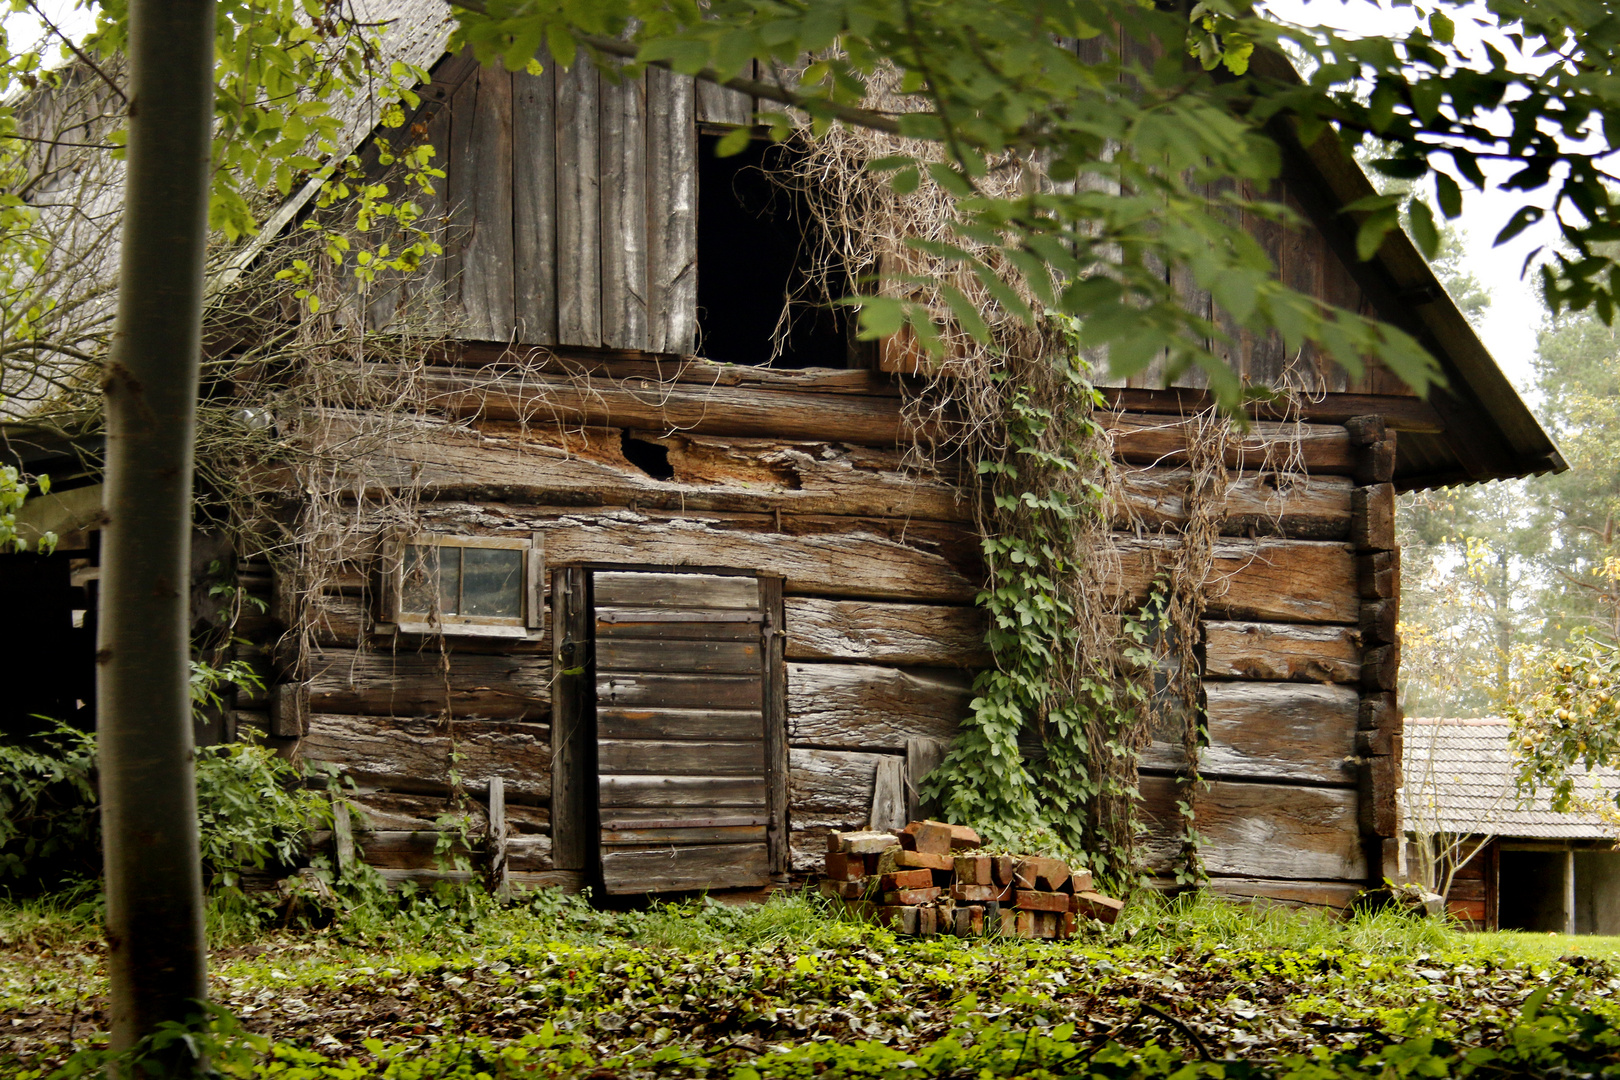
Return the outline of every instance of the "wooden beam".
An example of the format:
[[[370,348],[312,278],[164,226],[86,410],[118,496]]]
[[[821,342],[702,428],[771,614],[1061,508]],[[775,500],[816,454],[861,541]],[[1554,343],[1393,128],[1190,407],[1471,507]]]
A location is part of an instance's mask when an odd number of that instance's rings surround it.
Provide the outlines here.
[[[881,603],[796,597],[786,600],[786,654],[789,659],[852,661],[901,666],[983,667],[991,661],[985,641],[986,615],[977,607]]]
[[[904,752],[909,738],[922,737],[951,740],[968,714],[972,679],[965,673],[943,669],[904,669],[854,664],[792,663],[788,665],[788,730],[791,743],[854,749],[887,749]]]
[[[319,712],[401,716],[475,716],[491,719],[543,721],[549,716],[551,665],[548,657],[529,655],[482,655],[457,652],[440,655],[435,651],[385,651],[373,648],[363,650],[327,648],[310,655],[309,706]]]
[[[298,747],[303,760],[330,762],[362,783],[422,794],[441,794],[449,791],[451,771],[464,775],[500,775],[506,783],[507,796],[527,802],[543,802],[551,798],[551,730],[547,725],[471,720],[442,723],[433,720],[313,714],[308,733]],[[452,752],[460,757],[452,762]]]
[[[1215,781],[1195,798],[1197,828],[1204,841],[1200,851],[1210,874],[1308,881],[1364,882],[1367,866],[1357,822],[1357,797],[1354,789],[1316,788],[1274,784]],[[1150,867],[1170,867],[1181,851],[1181,822],[1177,804],[1182,792],[1172,778],[1146,776],[1140,781],[1144,820],[1149,830],[1142,849]]]
[[[1357,684],[1360,677],[1361,643],[1356,631],[1341,626],[1304,626],[1272,623],[1209,621],[1204,624],[1205,672],[1207,677],[1267,681],[1283,681]]]

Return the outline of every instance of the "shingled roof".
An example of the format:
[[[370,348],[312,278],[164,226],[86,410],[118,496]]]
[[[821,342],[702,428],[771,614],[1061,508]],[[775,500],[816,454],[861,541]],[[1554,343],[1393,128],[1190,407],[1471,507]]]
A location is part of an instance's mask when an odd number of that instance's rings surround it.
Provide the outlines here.
[[[1620,834],[1620,816],[1613,823],[1589,812],[1554,812],[1546,792],[1524,801],[1515,787],[1517,770],[1510,744],[1510,724],[1506,719],[1491,717],[1474,719],[1408,718],[1405,722],[1403,769],[1405,785],[1400,794],[1408,832],[1413,830],[1419,816],[1439,831],[1541,839],[1613,839]],[[1577,775],[1577,791],[1612,803],[1613,793],[1620,788],[1620,770],[1603,769]]]

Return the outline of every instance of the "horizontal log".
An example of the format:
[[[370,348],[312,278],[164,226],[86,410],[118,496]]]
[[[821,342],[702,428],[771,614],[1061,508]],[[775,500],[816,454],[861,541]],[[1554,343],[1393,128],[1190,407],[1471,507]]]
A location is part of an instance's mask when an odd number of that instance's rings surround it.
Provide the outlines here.
[[[363,815],[359,831],[429,831],[460,826],[473,834],[482,835],[487,825],[484,806],[477,778],[467,778],[466,785],[471,798],[464,799],[449,795],[425,795],[364,789],[345,791],[342,798]],[[549,807],[513,803],[508,805],[506,816],[509,832],[513,835],[549,835]]]
[[[1357,822],[1357,795],[1353,789],[1305,787],[1217,780],[1194,795],[1197,830],[1203,840],[1199,851],[1210,874],[1270,878],[1291,881],[1366,881],[1367,866]],[[1143,819],[1148,829],[1142,850],[1150,868],[1168,870],[1182,849],[1182,827],[1177,804],[1181,792],[1174,779],[1144,775],[1140,783]]]
[[[568,894],[578,894],[584,885],[582,872],[577,871],[543,870],[539,871],[511,871],[508,876],[509,885],[521,889],[556,888]],[[378,869],[378,871],[390,888],[396,888],[405,882],[421,885],[431,885],[438,882],[465,883],[475,877],[475,872],[431,870]]]
[[[721,363],[698,357],[648,357],[646,353],[603,350],[573,351],[565,347],[532,348],[477,342],[452,342],[432,356],[435,364],[513,373],[536,371],[578,379],[582,377],[623,381],[685,383],[699,387],[722,386],[730,388],[759,389],[806,394],[848,394],[899,397],[902,391],[896,379],[868,368],[831,368],[792,369]]]
[[[1340,425],[1256,421],[1245,433],[1235,433],[1223,450],[1223,459],[1229,468],[1272,471],[1302,468],[1308,475],[1351,475],[1355,471],[1356,453],[1347,431]],[[1106,412],[1097,414],[1097,421],[1113,435],[1115,455],[1125,462],[1177,466],[1188,464],[1188,440],[1200,422],[1175,416]]]
[[[1221,533],[1232,535],[1280,536],[1300,539],[1341,540],[1349,536],[1352,518],[1352,481],[1340,476],[1309,476],[1297,473],[1247,472],[1234,475],[1221,506],[1214,508]],[[1123,505],[1114,510],[1115,527],[1125,529],[1137,521],[1151,528],[1182,527],[1188,516],[1187,499],[1194,475],[1187,469],[1125,466],[1118,471]]]
[[[549,725],[473,720],[442,722],[432,720],[353,716],[316,713],[310,717],[310,729],[297,748],[303,761],[331,763],[363,784],[419,794],[443,793],[449,790],[452,752],[457,756],[453,772],[468,778],[502,777],[508,801],[541,802],[549,801],[551,784],[551,735]]]
[[[1208,892],[1234,900],[1267,902],[1295,908],[1344,912],[1365,888],[1364,882],[1294,881],[1247,877],[1217,877],[1209,878],[1205,885]]]
[[[890,449],[898,445],[904,431],[900,403],[893,397],[843,394],[819,395],[809,402],[799,392],[724,385],[703,386],[650,379],[584,381],[569,377],[527,374],[514,378],[430,368],[423,380],[427,406],[456,418],[472,417],[574,426],[645,429],[760,438],[822,439]]]
[[[602,738],[597,743],[598,770],[605,774],[639,774],[763,776],[765,765],[763,740],[743,741],[665,741],[610,739]]]
[[[1360,640],[1356,631],[1339,626],[1305,626],[1269,623],[1211,621],[1204,623],[1206,676],[1261,681],[1293,681],[1356,684],[1360,677]]]
[[[315,645],[321,648],[357,648],[369,631],[372,620],[366,609],[367,596],[362,595],[359,576],[355,575],[308,594],[307,601],[310,605],[309,620]],[[453,654],[496,654],[504,656],[526,655],[550,659],[549,612],[547,629],[538,638],[464,638],[411,634],[399,634],[387,639],[371,639],[367,645],[386,650],[393,641],[393,651],[401,653],[415,651],[430,646],[435,653],[441,642]]]
[[[620,775],[601,774],[598,779],[599,803],[605,813],[611,807],[735,807],[764,808],[766,795],[764,778],[720,776]]]
[[[770,882],[767,848],[763,843],[726,844],[679,846],[671,845],[646,849],[609,848],[602,853],[604,885],[607,892],[615,895],[763,887]]]
[[[480,856],[480,852],[466,845],[458,838],[441,831],[383,831],[356,834],[354,840],[366,863],[376,868],[454,870],[458,861],[475,862]]]
[[[756,633],[754,640],[734,641],[654,640],[612,638],[596,641],[595,652],[598,673],[605,672],[757,674],[762,670],[761,644]]]
[[[662,566],[735,566],[783,576],[785,592],[793,594],[943,602],[969,602],[979,589],[942,555],[861,532],[796,536],[716,528],[698,520],[632,521],[603,519],[587,524],[571,521],[545,530],[547,564],[632,563]]]
[[[898,665],[982,667],[991,661],[985,641],[986,617],[981,608],[956,606],[891,604],[795,597],[785,600],[786,655],[789,659],[857,661]]]
[[[1446,430],[1445,423],[1431,404],[1409,394],[1397,395],[1346,393],[1335,393],[1318,396],[1297,396],[1272,404],[1262,401],[1250,402],[1247,407],[1250,416],[1257,419],[1289,419],[1297,417],[1311,423],[1348,425],[1358,418],[1377,417],[1383,419],[1389,430],[1439,434]],[[1108,406],[1119,411],[1191,416],[1207,410],[1216,403],[1209,391],[1186,387],[1148,388],[1099,387]]]
[[[551,662],[549,656],[472,654],[458,651],[441,656],[437,649],[397,651],[376,648],[360,650],[329,648],[312,654],[309,663],[310,708],[318,712],[408,716],[437,716],[448,711],[451,715],[503,719],[542,721],[549,715]]]
[[[790,743],[854,749],[905,749],[908,739],[921,737],[952,740],[969,712],[972,678],[965,672],[936,668],[904,669],[866,665],[792,663],[788,664],[788,734]]]
[[[1348,546],[1342,543],[1271,539],[1246,540],[1223,538],[1213,544],[1213,569],[1205,588],[1209,614],[1218,618],[1304,623],[1357,623],[1361,611],[1356,586],[1356,562]],[[1160,567],[1172,556],[1179,541],[1165,538],[1143,539],[1120,537],[1115,541],[1119,556],[1117,567],[1104,563],[1105,586],[1137,603],[1145,599]]]
[[[849,751],[789,748],[789,819],[791,826],[790,844],[792,868],[797,872],[819,871],[826,851],[826,837],[829,832],[865,829],[871,810],[876,772],[879,764],[887,755]]]
[[[600,739],[678,739],[711,738],[735,740],[763,739],[763,714],[757,710],[677,709],[636,709],[598,705],[597,712],[597,734]]]
[[[1208,742],[1201,757],[1201,771],[1205,776],[1295,780],[1324,784],[1354,785],[1356,781],[1356,736],[1360,697],[1353,688],[1331,685],[1305,685],[1284,683],[1212,682],[1205,684]]]
[[[600,673],[597,678],[597,707],[641,712],[651,710],[694,710],[755,711],[762,707],[763,681],[756,676],[673,674]]]

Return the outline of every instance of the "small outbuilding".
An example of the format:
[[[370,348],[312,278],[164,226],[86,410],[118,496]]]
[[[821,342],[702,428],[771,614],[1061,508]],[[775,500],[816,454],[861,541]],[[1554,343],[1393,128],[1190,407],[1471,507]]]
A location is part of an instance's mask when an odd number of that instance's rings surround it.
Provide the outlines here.
[[[1620,821],[1611,799],[1620,785],[1620,770],[1601,769],[1581,778],[1578,787],[1584,808],[1561,812],[1553,810],[1546,792],[1523,798],[1516,783],[1518,771],[1510,741],[1511,725],[1503,718],[1407,719],[1402,798],[1410,844],[1409,866],[1415,871],[1424,864],[1423,846],[1441,853],[1442,875],[1447,858],[1455,868],[1446,895],[1449,913],[1476,928],[1586,934],[1620,934]]]

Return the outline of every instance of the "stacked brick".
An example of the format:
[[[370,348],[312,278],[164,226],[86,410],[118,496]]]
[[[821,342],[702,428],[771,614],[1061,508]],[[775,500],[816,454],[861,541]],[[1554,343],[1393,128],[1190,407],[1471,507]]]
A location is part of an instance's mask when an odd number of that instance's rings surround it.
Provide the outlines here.
[[[981,841],[972,828],[933,821],[914,821],[900,831],[830,833],[821,892],[842,901],[851,912],[886,925],[903,934],[922,936],[952,935],[965,937],[988,934],[1047,939],[1069,938],[1078,925],[1092,919],[1113,923],[1124,903],[1094,891],[1091,873],[1051,858],[980,853]]]

